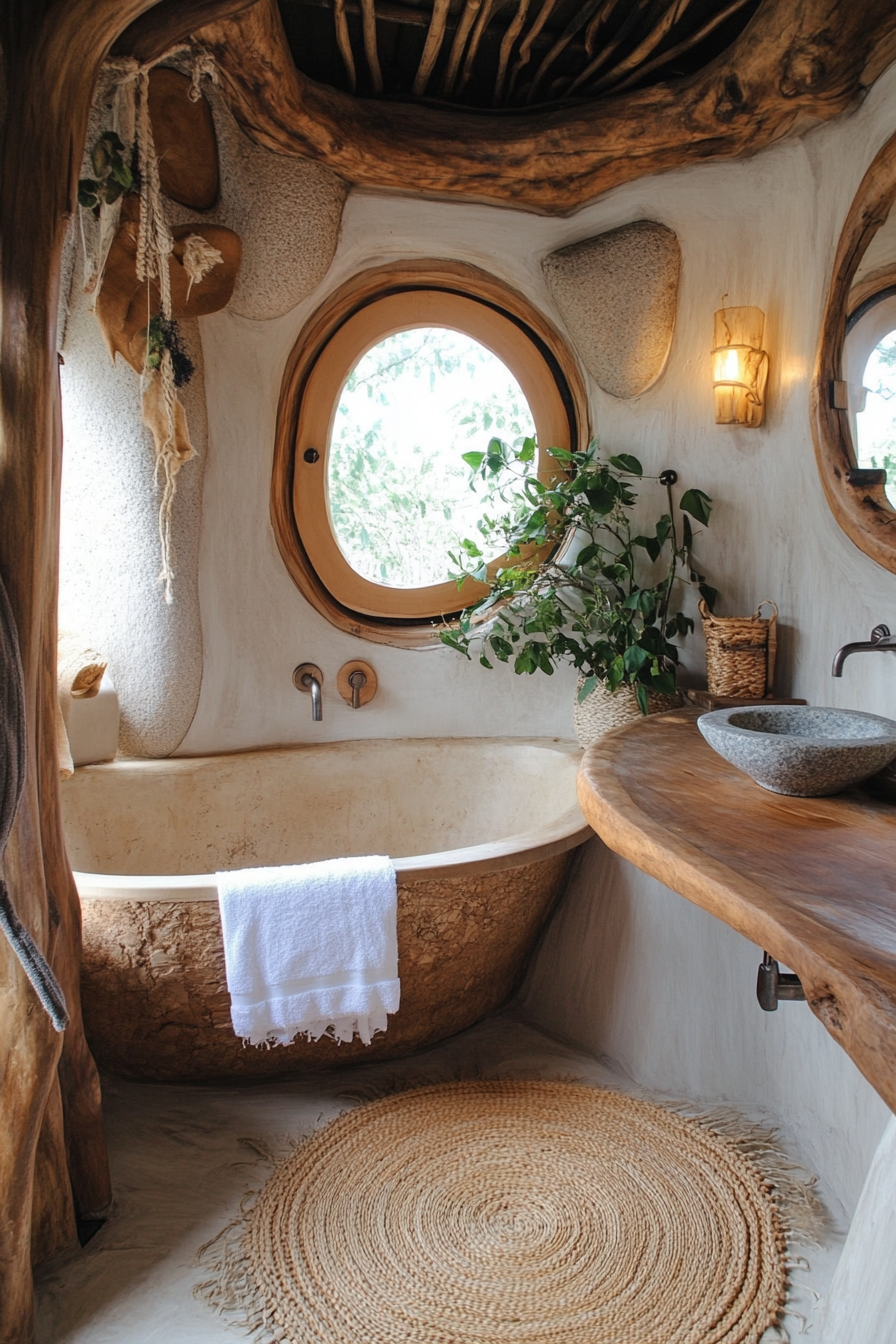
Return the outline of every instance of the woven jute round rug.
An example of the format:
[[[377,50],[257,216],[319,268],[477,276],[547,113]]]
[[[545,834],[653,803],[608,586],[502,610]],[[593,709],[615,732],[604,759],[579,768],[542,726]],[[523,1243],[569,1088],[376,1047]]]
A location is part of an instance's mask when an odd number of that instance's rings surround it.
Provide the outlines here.
[[[254,1204],[240,1250],[242,1294],[255,1323],[266,1323],[271,1338],[301,1344],[714,1344],[754,1343],[777,1318],[785,1296],[784,1235],[767,1182],[736,1145],[701,1124],[650,1103],[573,1083],[538,1081],[475,1081],[430,1086],[381,1099],[344,1114],[302,1144],[278,1167]]]

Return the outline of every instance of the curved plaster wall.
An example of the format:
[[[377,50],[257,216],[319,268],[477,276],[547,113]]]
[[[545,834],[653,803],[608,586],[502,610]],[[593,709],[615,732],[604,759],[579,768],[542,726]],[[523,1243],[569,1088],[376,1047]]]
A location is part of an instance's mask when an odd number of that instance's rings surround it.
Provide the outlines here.
[[[177,562],[173,605],[165,605],[159,574],[158,495],[154,479],[154,451],[151,435],[142,422],[140,379],[120,358],[113,366],[98,324],[81,289],[77,262],[61,375],[64,430],[60,555],[60,627],[76,630],[106,655],[121,704],[121,750],[134,755],[163,756],[173,751],[186,733],[198,703],[202,664],[198,577],[202,480],[207,448],[202,350],[195,322],[180,324],[186,347],[197,368],[193,379],[181,394],[197,456],[179,472],[171,526]]]
[[[492,208],[352,192],[346,204],[339,247],[324,283],[282,318],[252,323],[229,310],[202,320],[212,448],[206,480],[200,582],[207,672],[194,722],[181,750],[203,752],[296,741],[427,734],[571,733],[572,673],[517,678],[503,666],[489,673],[443,648],[413,653],[364,643],[331,627],[303,601],[279,558],[269,520],[269,492],[276,409],[284,364],[301,327],[323,296],[366,266],[399,258],[445,256],[483,266],[522,291],[563,329],[542,270],[542,259],[562,248],[646,217],[668,226],[680,241],[682,261],[676,329],[663,378],[635,399],[619,401],[590,382],[593,428],[607,450],[635,452],[649,471],[677,467],[683,487],[697,485],[716,499],[712,525],[698,541],[699,559],[722,594],[721,613],[751,612],[762,597],[773,596],[781,609],[779,688],[815,701],[892,713],[891,669],[886,659],[851,660],[839,682],[828,675],[833,651],[848,639],[863,638],[896,602],[896,580],[860,553],[833,522],[816,471],[808,412],[809,381],[836,238],[865,168],[896,122],[896,69],[881,77],[857,112],[743,162],[698,166],[621,187],[565,221]],[[766,423],[756,431],[715,425],[709,362],[713,314],[726,292],[730,302],[764,308],[771,370]],[[336,672],[344,661],[366,656],[377,670],[381,688],[373,704],[353,715],[333,693]],[[312,725],[306,700],[292,688],[291,670],[304,659],[319,663],[325,675],[323,724]],[[683,678],[704,677],[700,633],[684,644]],[[645,485],[642,493],[654,516],[663,508],[658,488]]]
[[[79,630],[106,652],[122,708],[121,749],[131,755],[168,756],[183,740],[197,707],[203,666],[198,583],[202,483],[207,451],[205,379],[198,323],[180,325],[197,372],[182,394],[197,458],[180,470],[172,527],[178,568],[173,606],[165,606],[158,583],[159,547],[151,439],[141,420],[139,379],[120,359],[114,368],[81,288],[82,258],[76,222],[67,235],[60,292],[70,299],[60,305],[64,433],[60,607],[60,625]],[[199,214],[168,201],[169,222],[220,222],[240,233],[244,259],[230,305],[234,312],[257,321],[282,315],[313,291],[328,270],[337,244],[346,189],[340,179],[314,163],[278,156],[252,145],[211,89],[221,165],[221,197],[213,209]],[[93,108],[87,144],[92,144],[103,123],[102,108]]]

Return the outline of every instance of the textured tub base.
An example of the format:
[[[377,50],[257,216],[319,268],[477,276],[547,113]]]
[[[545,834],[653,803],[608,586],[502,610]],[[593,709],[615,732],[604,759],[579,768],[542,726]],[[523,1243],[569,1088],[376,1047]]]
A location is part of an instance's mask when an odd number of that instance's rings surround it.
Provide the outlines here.
[[[269,1049],[245,1048],[232,1031],[225,978],[223,945],[217,903],[205,901],[166,902],[84,899],[82,995],[87,1036],[98,1063],[110,1071],[133,1078],[174,1081],[261,1077],[403,1056],[463,1030],[503,1003],[514,989],[560,890],[571,855],[567,853],[525,866],[474,876],[398,884],[398,945],[402,997],[400,1011],[390,1018],[389,1030],[366,1047],[357,1040],[348,1045],[325,1039]]]

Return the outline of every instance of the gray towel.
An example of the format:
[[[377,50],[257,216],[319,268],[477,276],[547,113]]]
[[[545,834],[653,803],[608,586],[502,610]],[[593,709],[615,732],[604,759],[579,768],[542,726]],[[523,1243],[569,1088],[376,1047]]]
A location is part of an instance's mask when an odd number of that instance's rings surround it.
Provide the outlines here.
[[[26,735],[23,674],[15,623],[4,585],[0,578],[0,744],[0,860],[5,850],[25,781],[26,761],[25,749]],[[4,882],[0,878],[0,924],[36,994],[58,1032],[64,1031],[69,1021],[65,997],[51,969],[28,931],[19,920]]]

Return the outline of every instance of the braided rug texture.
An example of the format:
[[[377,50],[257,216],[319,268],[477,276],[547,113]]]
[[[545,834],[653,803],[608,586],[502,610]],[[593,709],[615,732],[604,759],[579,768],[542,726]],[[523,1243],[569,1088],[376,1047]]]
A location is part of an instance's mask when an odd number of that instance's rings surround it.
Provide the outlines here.
[[[340,1116],[293,1151],[271,1176],[254,1205],[241,1246],[243,1306],[271,1339],[298,1344],[754,1344],[779,1315],[786,1291],[785,1237],[769,1184],[735,1144],[696,1121],[623,1094],[567,1082],[510,1080],[445,1083],[385,1097]]]

